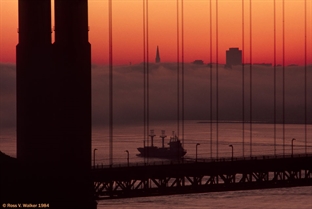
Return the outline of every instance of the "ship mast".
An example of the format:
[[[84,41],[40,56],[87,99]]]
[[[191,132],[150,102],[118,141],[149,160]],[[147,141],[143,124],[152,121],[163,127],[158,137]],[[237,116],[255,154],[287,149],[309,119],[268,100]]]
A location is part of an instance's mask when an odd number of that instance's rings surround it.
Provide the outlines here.
[[[150,130],[150,135],[149,135],[151,138],[151,147],[153,147],[153,138],[157,135],[154,134],[154,130]]]
[[[162,148],[164,148],[164,138],[168,137],[165,135],[165,130],[162,130],[162,135],[159,137],[162,138]]]

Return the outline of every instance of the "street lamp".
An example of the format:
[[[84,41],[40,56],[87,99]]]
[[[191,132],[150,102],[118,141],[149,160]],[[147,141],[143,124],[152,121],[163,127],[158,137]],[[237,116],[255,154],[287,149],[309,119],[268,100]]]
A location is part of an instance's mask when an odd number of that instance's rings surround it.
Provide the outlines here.
[[[199,144],[200,146],[200,143],[197,143],[196,146],[196,163],[197,161],[197,155],[198,151],[197,153],[198,147]]]
[[[234,149],[233,145],[229,145],[230,148],[231,146],[232,152],[232,157],[231,158],[233,162],[233,160]]]
[[[93,165],[95,169],[95,151],[97,150],[96,147],[93,151]]]
[[[291,157],[293,157],[293,141],[297,139],[293,138],[291,142]]]
[[[129,168],[129,151],[127,150],[124,151],[127,153],[127,164]]]

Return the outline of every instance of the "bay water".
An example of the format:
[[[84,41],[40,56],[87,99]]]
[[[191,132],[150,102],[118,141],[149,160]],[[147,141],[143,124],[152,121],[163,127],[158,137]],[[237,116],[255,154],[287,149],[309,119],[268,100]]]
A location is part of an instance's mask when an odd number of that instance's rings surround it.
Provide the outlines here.
[[[232,151],[229,145],[233,145],[233,151],[234,158],[269,155],[290,155],[293,149],[294,155],[304,154],[305,152],[312,153],[312,125],[296,124],[276,124],[276,130],[274,135],[274,124],[254,123],[250,126],[250,123],[245,123],[243,129],[243,124],[239,122],[228,122],[224,121],[217,124],[206,121],[185,121],[182,135],[182,123],[178,125],[176,121],[153,121],[149,123],[149,129],[154,130],[155,135],[154,140],[154,146],[161,146],[161,131],[166,130],[166,143],[173,134],[177,134],[182,141],[183,139],[184,147],[187,151],[185,158],[189,160],[194,160],[196,156],[196,144],[199,143],[198,147],[197,154],[199,160],[208,160],[211,158],[227,158],[231,157]],[[177,195],[118,199],[98,200],[98,209],[111,208],[123,208],[127,209],[138,208],[196,208],[200,209],[209,208],[245,208],[260,209],[264,208],[268,209],[279,208],[286,209],[290,208],[305,209],[312,208],[312,186],[301,187],[240,191],[235,191]],[[142,147],[144,139],[144,129],[143,124],[114,124],[113,129],[113,147],[112,145],[113,166],[121,166],[127,164],[127,154],[126,149],[129,153],[129,162],[136,165],[147,161],[138,156],[137,147]],[[106,124],[101,127],[93,127],[92,140],[92,150],[97,149],[94,154],[95,158],[95,163],[97,166],[108,165],[110,161],[110,157],[109,128]],[[13,157],[16,157],[16,138],[15,129],[1,130],[0,141],[1,151]],[[163,159],[148,159],[148,163],[159,163]],[[293,147],[291,145],[293,137],[295,139],[293,142]]]

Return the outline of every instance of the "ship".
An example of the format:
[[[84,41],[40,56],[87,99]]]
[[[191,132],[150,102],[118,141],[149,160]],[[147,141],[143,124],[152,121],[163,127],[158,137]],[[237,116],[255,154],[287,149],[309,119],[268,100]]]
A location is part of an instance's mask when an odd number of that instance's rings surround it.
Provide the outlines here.
[[[151,139],[151,146],[145,146],[145,140],[144,142],[144,146],[142,147],[137,148],[137,150],[141,153],[137,156],[152,158],[157,158],[174,159],[178,159],[183,158],[183,157],[187,152],[183,147],[182,143],[181,142],[177,136],[173,133],[168,143],[169,147],[165,147],[164,141],[167,136],[166,137],[165,132],[166,131],[162,130],[162,135],[159,137],[162,138],[162,147],[158,147],[153,145],[155,135],[153,130],[151,130],[151,134],[149,135]]]

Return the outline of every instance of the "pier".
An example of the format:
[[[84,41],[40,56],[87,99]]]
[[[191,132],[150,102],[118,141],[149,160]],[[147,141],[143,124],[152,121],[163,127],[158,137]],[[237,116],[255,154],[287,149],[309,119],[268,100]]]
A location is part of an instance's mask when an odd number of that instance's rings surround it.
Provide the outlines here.
[[[238,190],[258,189],[283,187],[304,186],[312,185],[312,153],[307,155],[281,156],[260,156],[248,158],[238,158],[204,159],[196,161],[192,160],[158,162],[146,164],[127,164],[116,166],[111,166],[97,165],[93,167],[91,175],[94,183],[94,191],[95,195],[98,199],[107,198],[117,198],[147,196],[207,192],[212,192]]]

